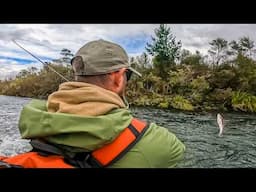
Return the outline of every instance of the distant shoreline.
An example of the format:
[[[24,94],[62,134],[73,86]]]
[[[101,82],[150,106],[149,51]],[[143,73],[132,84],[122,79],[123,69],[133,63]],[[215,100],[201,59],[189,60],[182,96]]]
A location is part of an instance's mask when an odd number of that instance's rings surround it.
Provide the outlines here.
[[[179,109],[173,108],[162,108],[157,106],[141,105],[130,104],[130,107],[139,108],[148,108],[159,109],[169,111],[176,113],[177,111],[177,113],[181,112],[187,114],[197,114],[214,113],[229,113],[240,114],[244,114],[255,115],[256,113],[248,112],[241,111],[229,110],[224,111],[219,109],[220,110],[199,110],[191,111]],[[28,97],[22,96],[8,95],[4,95],[0,94],[0,96],[13,97],[15,97],[27,99],[37,99],[46,100],[48,99],[44,99],[36,97]]]

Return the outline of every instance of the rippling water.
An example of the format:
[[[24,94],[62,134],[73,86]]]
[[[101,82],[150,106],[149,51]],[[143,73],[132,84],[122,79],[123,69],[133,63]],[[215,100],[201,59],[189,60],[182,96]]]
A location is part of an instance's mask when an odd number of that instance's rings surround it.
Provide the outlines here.
[[[223,114],[226,123],[222,138],[218,136],[218,131],[215,113],[199,114],[193,114],[148,108],[132,108],[131,110],[136,117],[150,121],[167,128],[172,132],[176,134],[181,141],[183,141],[186,146],[186,151],[184,159],[178,166],[184,168],[235,168],[256,167],[256,115],[234,114],[229,113]],[[20,135],[18,129],[18,124],[19,114],[23,105],[31,100],[27,98],[0,96],[0,155],[13,155],[30,150],[31,148],[27,140],[20,139]]]
[[[212,113],[202,114],[187,114],[179,112],[172,112],[167,110],[163,110],[146,108],[135,108],[131,111],[139,117],[151,121],[155,122],[160,125],[167,128],[174,133],[183,141],[186,146],[185,160],[177,166],[179,167],[194,168],[232,168],[256,167],[256,124],[256,115],[234,114],[229,113],[223,114],[226,123],[222,137],[218,137],[218,126],[216,120],[216,114]]]
[[[24,152],[30,149],[30,145],[29,145],[27,140],[20,139],[20,135],[18,130],[18,126],[19,114],[21,110],[23,105],[30,101],[30,99],[26,98],[15,97],[1,96],[0,94],[0,155],[5,155],[7,156],[17,154],[23,152]]]

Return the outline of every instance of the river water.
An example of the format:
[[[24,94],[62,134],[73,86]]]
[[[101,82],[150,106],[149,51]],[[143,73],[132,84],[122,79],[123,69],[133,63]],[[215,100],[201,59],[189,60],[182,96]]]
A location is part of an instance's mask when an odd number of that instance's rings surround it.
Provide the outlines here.
[[[146,120],[150,122],[154,122],[161,126],[168,128],[171,132],[175,133],[180,140],[186,145],[186,150],[184,160],[176,167],[181,168],[256,168],[256,115],[233,113],[224,113],[223,116],[225,120],[225,126],[222,138],[218,136],[218,129],[216,119],[216,113],[207,113],[201,114],[185,113],[177,111],[166,110],[150,108],[137,108],[131,108],[131,110],[136,117]],[[29,98],[25,98],[4,96],[0,96],[0,155],[13,155],[30,150],[31,148],[27,140],[20,139],[20,135],[18,129],[19,114],[23,106],[31,100]]]

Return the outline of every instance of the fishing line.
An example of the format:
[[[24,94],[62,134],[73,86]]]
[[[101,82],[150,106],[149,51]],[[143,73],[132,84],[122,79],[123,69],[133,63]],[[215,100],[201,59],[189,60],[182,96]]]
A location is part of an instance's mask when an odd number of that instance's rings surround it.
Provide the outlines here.
[[[54,69],[51,67],[46,63],[39,58],[37,57],[33,54],[27,50],[19,44],[14,40],[12,40],[15,44],[25,51],[40,62],[45,66],[46,64],[47,67],[58,75],[66,81],[68,82],[69,80],[59,73]]]

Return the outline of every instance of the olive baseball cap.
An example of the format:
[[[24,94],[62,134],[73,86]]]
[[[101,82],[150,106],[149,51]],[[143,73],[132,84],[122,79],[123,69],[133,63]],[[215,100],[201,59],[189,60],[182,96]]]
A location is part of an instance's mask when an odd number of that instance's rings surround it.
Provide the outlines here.
[[[142,75],[137,71],[129,65],[128,56],[124,49],[119,45],[111,42],[100,39],[100,40],[93,41],[89,42],[79,49],[72,60],[71,61],[72,66],[73,64],[78,62],[81,64],[73,67],[75,71],[75,75],[81,76],[92,75],[97,75],[110,73],[116,71],[117,71],[122,68],[126,68],[130,70],[136,74],[141,77]]]

